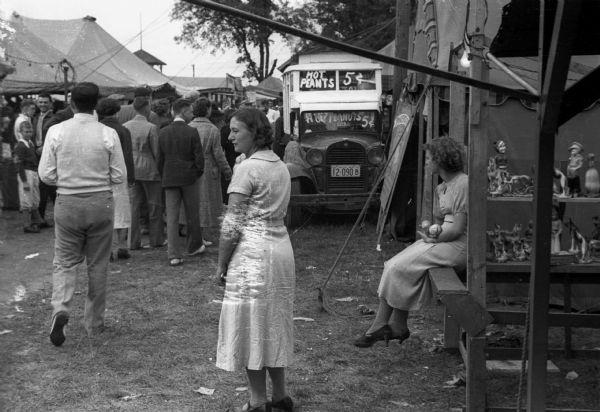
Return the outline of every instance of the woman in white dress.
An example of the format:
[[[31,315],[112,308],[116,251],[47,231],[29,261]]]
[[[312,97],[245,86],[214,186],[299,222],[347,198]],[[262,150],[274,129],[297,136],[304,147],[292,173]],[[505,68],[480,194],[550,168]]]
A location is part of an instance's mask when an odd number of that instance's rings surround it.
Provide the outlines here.
[[[434,203],[434,224],[441,225],[441,232],[436,234],[418,232],[422,239],[417,241],[386,262],[378,289],[379,305],[376,317],[369,329],[353,343],[356,347],[371,347],[376,341],[397,339],[401,344],[410,334],[407,323],[409,311],[416,311],[429,302],[432,296],[431,283],[426,271],[433,267],[452,267],[462,270],[466,266],[468,186],[468,177],[463,171],[463,147],[453,139],[443,136],[426,145],[426,163],[431,166],[433,172],[438,174],[444,181],[436,187]]]
[[[272,129],[265,114],[256,109],[241,109],[231,118],[229,139],[238,153],[242,153],[241,160],[235,167],[232,179],[228,189],[229,203],[223,220],[219,245],[218,275],[226,284],[220,320],[216,366],[229,371],[245,369],[249,383],[250,401],[237,411],[293,411],[293,403],[286,390],[285,379],[285,369],[293,360],[293,306],[295,282],[294,256],[287,230],[283,223],[290,197],[291,183],[287,167],[270,148],[272,141]],[[272,385],[272,400],[267,401],[266,384],[267,371]]]

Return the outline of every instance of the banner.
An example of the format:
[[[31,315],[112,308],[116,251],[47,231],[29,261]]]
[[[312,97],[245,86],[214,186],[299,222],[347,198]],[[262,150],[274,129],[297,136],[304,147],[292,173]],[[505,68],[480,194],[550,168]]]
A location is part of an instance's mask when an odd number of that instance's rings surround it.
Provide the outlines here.
[[[382,189],[380,197],[380,207],[377,226],[377,249],[380,250],[380,245],[382,234],[384,229],[393,195],[395,189],[411,131],[413,120],[414,107],[409,103],[403,102],[399,102],[397,108],[389,146],[388,161],[386,168],[384,171],[385,175]]]

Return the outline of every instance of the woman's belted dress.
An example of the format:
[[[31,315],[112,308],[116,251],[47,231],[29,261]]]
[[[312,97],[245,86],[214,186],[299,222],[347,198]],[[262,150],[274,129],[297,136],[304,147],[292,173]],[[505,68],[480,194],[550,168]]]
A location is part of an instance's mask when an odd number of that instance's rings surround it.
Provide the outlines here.
[[[290,197],[291,183],[286,165],[271,150],[259,151],[235,166],[228,193],[241,193],[249,196],[249,206],[243,217],[237,221],[232,218],[233,214],[225,213],[222,231],[232,230],[235,225],[241,233],[238,244],[228,265],[226,286],[220,318],[217,351],[217,367],[230,371],[246,368],[256,370],[266,367],[288,367],[292,361],[294,344],[293,335],[293,309],[295,278],[294,256],[287,230],[283,223]]]

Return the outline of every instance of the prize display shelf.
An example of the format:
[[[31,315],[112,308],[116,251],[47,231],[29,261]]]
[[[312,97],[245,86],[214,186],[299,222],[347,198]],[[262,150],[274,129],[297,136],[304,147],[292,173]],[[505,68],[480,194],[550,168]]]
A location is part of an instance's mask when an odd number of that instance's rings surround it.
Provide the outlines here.
[[[572,306],[573,293],[572,288],[573,284],[589,285],[600,284],[600,259],[595,257],[591,263],[574,263],[551,265],[549,269],[549,283],[563,286],[563,312],[549,311],[549,327],[564,327],[564,355],[568,357],[583,355],[594,358],[600,359],[600,350],[593,350],[573,349],[572,334],[572,328],[576,327],[585,328],[600,328],[600,313],[574,313]],[[487,283],[508,284],[529,283],[532,269],[531,261],[516,262],[510,261],[502,263],[486,262],[486,279]],[[488,307],[488,311],[493,318],[495,323],[510,325],[526,325],[526,312],[512,309]],[[554,196],[553,200],[561,204],[600,205],[600,197],[580,197],[574,198]],[[533,196],[488,196],[487,200],[492,203],[519,202],[533,202]],[[492,358],[502,359],[519,356],[519,352],[509,348],[496,348],[487,354]],[[552,354],[557,350],[550,350]]]

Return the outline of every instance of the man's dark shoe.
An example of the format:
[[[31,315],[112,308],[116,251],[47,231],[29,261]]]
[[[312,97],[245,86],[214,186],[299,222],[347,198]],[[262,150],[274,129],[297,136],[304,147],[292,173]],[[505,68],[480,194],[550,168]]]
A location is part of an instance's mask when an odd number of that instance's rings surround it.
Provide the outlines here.
[[[40,228],[52,228],[53,226],[53,224],[48,222],[48,221],[43,220],[39,225]]]
[[[32,224],[32,225],[23,228],[24,232],[25,233],[40,233],[40,230],[38,226]]]
[[[64,327],[65,327],[69,320],[68,314],[65,312],[58,312],[54,317],[51,329],[50,338],[51,342],[56,346],[60,346],[64,343],[65,339]]]
[[[117,258],[120,259],[127,259],[131,258],[131,255],[127,249],[118,249],[117,254]]]

